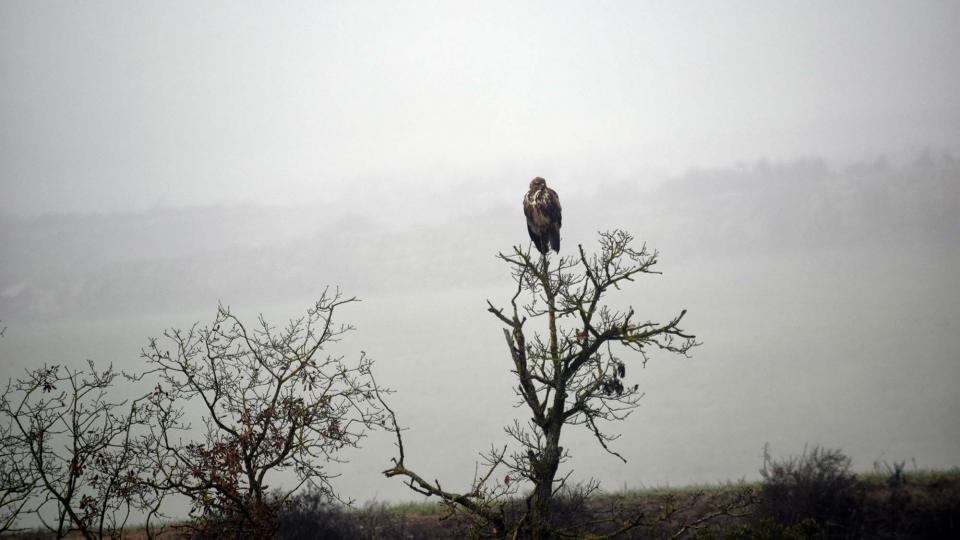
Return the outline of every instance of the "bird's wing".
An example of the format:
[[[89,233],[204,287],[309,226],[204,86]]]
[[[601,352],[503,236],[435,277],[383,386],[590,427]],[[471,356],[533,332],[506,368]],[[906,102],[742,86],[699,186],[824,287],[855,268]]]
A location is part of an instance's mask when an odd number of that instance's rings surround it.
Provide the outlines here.
[[[540,237],[528,223],[527,227],[530,238],[539,249],[540,243],[541,242]]]
[[[554,190],[548,188],[549,199],[545,212],[549,217],[552,223],[555,223],[556,227],[559,228],[562,222],[562,208],[558,196]]]
[[[533,222],[534,218],[532,205],[527,196],[524,196],[523,201],[523,209],[528,225]]]
[[[537,225],[537,220],[535,216],[534,202],[532,202],[528,196],[525,196],[523,200],[523,208],[526,219],[527,229],[531,240],[540,252],[545,252],[545,242],[539,231],[539,227]]]

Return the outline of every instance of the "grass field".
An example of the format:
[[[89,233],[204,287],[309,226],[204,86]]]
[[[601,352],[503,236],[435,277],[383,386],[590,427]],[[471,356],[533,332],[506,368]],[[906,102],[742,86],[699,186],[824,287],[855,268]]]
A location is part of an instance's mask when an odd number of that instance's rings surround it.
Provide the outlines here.
[[[745,540],[756,539],[953,538],[960,537],[960,468],[945,470],[911,470],[881,466],[867,472],[848,475],[846,483],[818,484],[786,483],[787,492],[778,491],[775,479],[761,482],[731,482],[720,484],[638,487],[594,494],[584,501],[559,500],[556,511],[557,524],[572,534],[590,538],[579,524],[591,522],[594,532],[608,532],[630,516],[644,516],[639,525],[616,537],[630,539],[681,538]],[[288,512],[281,518],[280,533],[282,538],[373,539],[411,539],[464,538],[478,532],[466,515],[459,513],[451,515],[448,508],[438,502],[426,500],[391,504],[372,502],[346,507],[327,504],[304,505],[299,512]],[[170,523],[159,537],[168,540],[191,538],[191,531],[181,523]],[[51,534],[36,530],[7,536],[23,540],[53,538]],[[739,501],[735,511],[698,522],[732,501]],[[142,527],[129,527],[122,536],[134,540],[147,538]]]
[[[594,522],[594,532],[610,532],[617,521],[596,525],[614,513],[622,517],[644,515],[640,525],[616,537],[646,539],[673,537],[707,539],[946,538],[960,537],[960,469],[901,471],[897,474],[880,469],[847,476],[844,481],[819,484],[787,483],[785,493],[770,478],[763,482],[735,482],[707,485],[642,487],[597,494],[581,504],[559,501],[556,520],[571,533],[584,532],[576,524]],[[435,502],[425,501],[388,505],[367,505],[329,515],[314,515],[312,530],[324,529],[329,538],[463,538],[471,534],[470,521],[459,514],[449,517],[446,507]],[[700,519],[716,514],[716,509],[736,500],[744,502],[735,511],[698,523]],[[288,534],[287,538],[305,538],[309,535]]]

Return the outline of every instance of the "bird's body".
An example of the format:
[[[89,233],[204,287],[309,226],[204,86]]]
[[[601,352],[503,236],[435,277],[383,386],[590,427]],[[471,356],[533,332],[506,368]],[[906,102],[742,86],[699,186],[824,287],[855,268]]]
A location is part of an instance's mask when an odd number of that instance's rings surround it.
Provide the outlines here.
[[[523,199],[523,206],[529,235],[531,239],[542,254],[546,254],[551,248],[558,253],[560,245],[561,207],[557,193],[546,186],[544,178],[537,177],[530,183],[530,187]]]

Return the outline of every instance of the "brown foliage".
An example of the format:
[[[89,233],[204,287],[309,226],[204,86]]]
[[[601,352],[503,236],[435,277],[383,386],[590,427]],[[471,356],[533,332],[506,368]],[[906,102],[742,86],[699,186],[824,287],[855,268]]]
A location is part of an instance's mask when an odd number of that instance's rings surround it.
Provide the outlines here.
[[[363,354],[356,365],[347,364],[342,357],[330,355],[324,349],[353,328],[333,322],[336,309],[355,300],[327,291],[303,317],[291,321],[281,330],[261,319],[250,329],[222,305],[212,325],[165,332],[165,340],[152,339],[143,354],[160,380],[149,401],[156,422],[141,445],[157,473],[153,486],[188,496],[201,526],[258,536],[272,536],[276,529],[276,513],[301,486],[307,483],[330,498],[335,496],[330,480],[334,475],[325,468],[326,463],[339,460],[341,449],[357,446],[367,430],[382,424],[370,359]],[[191,429],[185,404],[193,402],[202,408],[200,435]],[[297,480],[294,485],[272,490],[278,472],[291,471]]]

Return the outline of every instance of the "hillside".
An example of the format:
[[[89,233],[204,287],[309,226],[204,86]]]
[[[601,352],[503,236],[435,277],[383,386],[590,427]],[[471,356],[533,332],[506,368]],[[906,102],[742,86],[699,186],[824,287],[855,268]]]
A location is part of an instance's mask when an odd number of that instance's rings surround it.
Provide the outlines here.
[[[477,203],[463,215],[443,215],[431,222],[405,227],[403,201],[371,213],[350,205],[279,207],[248,206],[173,209],[159,207],[145,212],[108,215],[65,215],[28,219],[4,218],[0,232],[3,255],[0,267],[0,305],[6,320],[48,320],[147,312],[181,311],[208,306],[222,298],[263,302],[294,299],[315,287],[318,279],[355,291],[457,287],[465,284],[482,285],[498,275],[490,254],[526,239],[518,209],[492,194],[486,201],[474,186]],[[817,158],[773,165],[764,161],[725,169],[692,171],[649,190],[632,181],[564,194],[564,245],[590,238],[597,229],[622,227],[669,253],[673,261],[703,260],[715,257],[867,245],[896,252],[899,247],[916,244],[956,246],[960,235],[960,163],[948,155],[934,156],[928,153],[907,164],[893,166],[882,160],[833,168]],[[460,194],[458,185],[437,192],[438,207]]]

